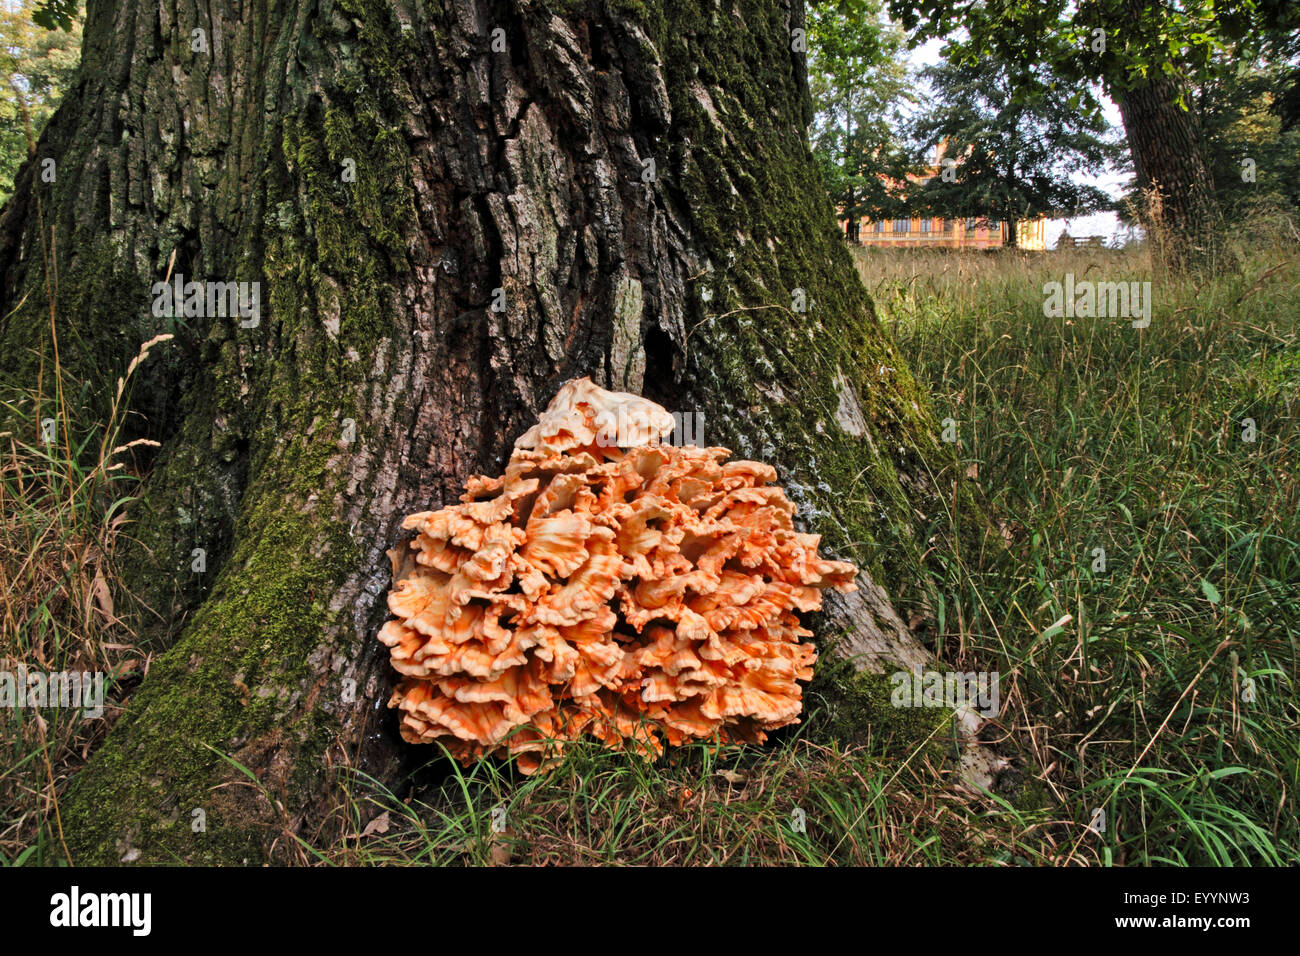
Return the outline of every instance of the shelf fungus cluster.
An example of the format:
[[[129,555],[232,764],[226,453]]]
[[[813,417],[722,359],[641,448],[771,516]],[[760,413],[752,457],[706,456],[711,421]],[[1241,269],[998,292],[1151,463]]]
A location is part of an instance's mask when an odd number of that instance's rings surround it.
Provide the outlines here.
[[[535,426],[518,440],[502,477],[472,477],[459,504],[406,517],[403,527],[417,532],[408,553],[393,551],[395,585],[387,600],[394,617],[378,633],[401,677],[389,705],[401,709],[401,735],[411,743],[439,741],[461,760],[513,752],[526,773],[535,770],[567,742],[589,734],[610,747],[631,747],[648,756],[692,738],[763,742],[767,731],[798,721],[802,703],[801,680],[810,680],[816,655],[797,614],[820,609],[823,589],[854,590],[855,566],[818,557],[819,536],[795,531],[794,510],[768,464],[729,460],[728,449],[661,444],[674,422],[662,407],[634,395],[608,392],[581,378],[566,383]]]

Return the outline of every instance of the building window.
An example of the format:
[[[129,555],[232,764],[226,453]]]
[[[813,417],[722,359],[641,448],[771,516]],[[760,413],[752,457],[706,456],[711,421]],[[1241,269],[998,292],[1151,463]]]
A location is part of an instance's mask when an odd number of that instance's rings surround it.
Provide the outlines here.
[[[951,222],[945,219],[940,219],[938,231],[942,233],[947,233],[951,231],[952,226]]]
[[[965,222],[965,232],[973,232],[977,227],[977,217],[968,217]]]
[[[873,231],[876,233],[882,233],[884,230],[884,221],[875,221],[873,225]]]
[[[893,222],[892,229],[894,233],[906,233],[908,230],[909,221],[905,219],[895,219]]]
[[[924,218],[920,220],[920,231],[923,233],[931,233],[932,220],[928,218]]]

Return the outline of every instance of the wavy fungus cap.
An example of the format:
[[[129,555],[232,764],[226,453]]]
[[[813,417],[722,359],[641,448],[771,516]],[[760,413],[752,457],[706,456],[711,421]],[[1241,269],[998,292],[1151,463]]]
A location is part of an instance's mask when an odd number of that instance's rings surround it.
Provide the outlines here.
[[[674,427],[671,414],[640,396],[605,391],[584,378],[566,382],[535,426],[519,439],[501,478],[471,477],[459,504],[406,517],[414,561],[393,552],[395,584],[387,600],[394,617],[378,632],[401,679],[388,705],[401,711],[401,734],[412,744],[439,741],[461,760],[514,753],[522,770],[533,772],[567,742],[589,734],[612,748],[631,747],[649,757],[691,738],[764,742],[767,731],[799,721],[803,681],[811,679],[816,655],[797,613],[820,610],[823,588],[854,591],[855,566],[818,557],[819,536],[793,530],[794,506],[775,483],[776,471],[764,463],[728,460],[728,449],[657,444]]]

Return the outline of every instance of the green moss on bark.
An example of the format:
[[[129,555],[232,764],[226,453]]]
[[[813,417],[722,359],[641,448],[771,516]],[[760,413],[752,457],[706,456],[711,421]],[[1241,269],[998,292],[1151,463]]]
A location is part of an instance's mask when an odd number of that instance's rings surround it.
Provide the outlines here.
[[[116,862],[129,847],[141,851],[143,861],[260,859],[265,848],[263,824],[214,788],[231,779],[231,767],[217,754],[244,755],[256,774],[281,778],[273,764],[280,752],[312,768],[331,736],[330,718],[302,699],[338,682],[330,671],[321,672],[318,650],[337,620],[326,604],[340,582],[362,559],[346,530],[326,520],[307,502],[338,490],[340,470],[330,464],[338,446],[323,435],[293,440],[248,492],[252,502],[237,528],[236,543],[209,597],[201,606],[178,644],[159,658],[113,734],[75,781],[63,808],[64,825],[76,863]],[[207,813],[207,833],[194,833],[189,823],[195,807]],[[286,814],[294,809],[289,795],[271,793],[271,799],[287,801]],[[309,423],[299,422],[298,434],[307,435]],[[337,700],[339,688],[330,686],[328,693]],[[235,776],[237,787],[252,784]]]
[[[868,746],[893,757],[911,760],[918,768],[926,762],[935,767],[951,766],[958,756],[953,737],[953,712],[945,708],[917,707],[895,707],[892,703],[893,686],[888,675],[861,673],[849,661],[824,651],[818,663],[814,679],[805,692],[805,709],[810,712],[807,734],[818,741],[841,746]],[[835,637],[825,637],[820,642],[824,649],[834,643]]]
[[[259,241],[264,293],[259,327],[214,330],[205,347],[213,362],[183,431],[151,484],[146,534],[167,566],[187,575],[192,498],[186,448],[209,447],[218,461],[232,452],[248,461],[231,534],[213,552],[214,583],[177,643],[157,659],[117,727],[70,787],[61,808],[70,850],[77,864],[114,863],[127,856],[142,863],[264,861],[274,843],[283,851],[303,796],[316,796],[327,783],[323,755],[335,736],[340,680],[328,664],[351,631],[329,600],[365,560],[339,516],[347,493],[349,448],[340,441],[342,419],[364,422],[362,393],[378,340],[393,333],[395,321],[387,295],[392,274],[405,271],[404,235],[413,222],[412,188],[403,174],[411,160],[403,137],[401,97],[392,91],[404,45],[392,42],[392,11],[388,4],[356,0],[337,5],[353,19],[348,58],[325,92],[337,105],[326,108],[312,98],[301,111],[281,117],[281,135],[271,140],[266,179],[271,217]],[[356,160],[357,182],[342,179],[343,160]],[[196,808],[207,816],[202,833],[192,825]],[[237,760],[257,782],[230,763]],[[264,794],[249,800],[249,786]]]

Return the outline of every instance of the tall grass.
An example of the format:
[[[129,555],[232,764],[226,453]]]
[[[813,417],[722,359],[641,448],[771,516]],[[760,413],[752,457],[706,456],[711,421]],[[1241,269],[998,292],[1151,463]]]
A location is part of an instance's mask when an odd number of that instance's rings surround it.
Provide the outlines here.
[[[86,421],[64,402],[61,388],[49,399],[36,392],[7,391],[0,399],[0,418],[7,426],[0,434],[0,672],[13,679],[17,707],[0,707],[0,863],[68,861],[58,802],[62,787],[120,714],[120,697],[147,669],[147,656],[137,645],[131,623],[119,611],[120,590],[115,561],[139,478],[129,467],[135,447],[158,444],[141,438],[119,444],[125,395],[132,374],[152,348],[171,337],[162,335],[144,344],[117,386],[106,422]],[[42,702],[20,681],[25,673],[102,673],[106,709],[100,717],[86,717],[79,707],[33,706]],[[49,378],[61,376],[56,360]]]
[[[142,438],[121,442],[133,375],[153,349],[174,337],[163,333],[142,344],[110,395],[92,396],[89,404],[74,403],[68,395],[89,391],[75,386],[60,359],[58,328],[58,276],[40,189],[33,193],[49,322],[48,348],[40,350],[36,385],[31,390],[5,385],[0,391],[0,608],[0,673],[11,682],[15,707],[0,710],[0,865],[71,863],[58,804],[63,787],[120,716],[124,697],[148,669],[148,654],[137,645],[135,629],[117,605],[124,592],[115,572],[116,551],[125,534],[126,510],[144,480],[136,464],[135,449],[159,443]],[[30,673],[96,675],[104,698],[92,708],[59,707],[23,682]],[[25,123],[29,160],[36,158],[36,144],[31,122]],[[93,409],[107,409],[102,421]]]
[[[1296,681],[1300,622],[1300,402],[1300,258],[1291,242],[1246,249],[1243,274],[1193,280],[1154,274],[1141,252],[1080,252],[991,256],[862,254],[858,266],[882,316],[932,395],[937,417],[955,420],[965,472],[982,488],[1010,552],[930,553],[930,638],[945,657],[997,661],[1012,701],[1006,731],[1024,740],[1040,768],[1033,785],[1042,804],[1061,807],[1073,822],[1105,819],[1102,833],[1075,832],[1073,846],[1097,846],[1102,861],[1132,864],[1294,863],[1300,850],[1296,795],[1300,766]],[[1069,272],[1078,280],[1152,280],[1154,305],[1150,328],[1136,330],[1123,318],[1045,318],[1043,284]],[[1046,628],[1069,614],[1065,628]]]

